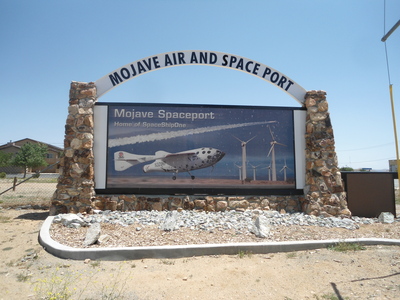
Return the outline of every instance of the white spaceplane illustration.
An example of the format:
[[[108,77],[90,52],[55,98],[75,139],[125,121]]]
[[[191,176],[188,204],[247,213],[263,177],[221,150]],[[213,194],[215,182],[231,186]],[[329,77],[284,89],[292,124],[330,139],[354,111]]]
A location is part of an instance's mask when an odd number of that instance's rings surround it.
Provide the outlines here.
[[[123,151],[114,152],[115,170],[118,171],[123,171],[135,165],[155,160],[151,164],[143,165],[143,172],[147,173],[150,172],[169,172],[173,173],[172,179],[176,181],[176,175],[180,172],[188,172],[192,180],[196,178],[189,172],[191,171],[205,168],[212,167],[224,157],[225,153],[217,149],[209,147],[200,148],[176,153],[171,153],[164,151],[158,151],[153,155],[142,155],[134,154]]]

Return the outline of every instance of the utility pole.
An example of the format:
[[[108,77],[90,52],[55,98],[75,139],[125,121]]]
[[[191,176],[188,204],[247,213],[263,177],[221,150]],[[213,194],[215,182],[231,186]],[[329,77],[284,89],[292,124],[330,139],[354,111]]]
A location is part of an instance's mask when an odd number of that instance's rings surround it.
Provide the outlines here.
[[[395,113],[395,109],[393,97],[393,92],[392,85],[390,81],[390,76],[389,78],[389,89],[391,102],[392,114],[393,123],[395,140],[396,150],[397,168],[398,176],[398,180],[400,183],[400,164],[399,151],[397,135],[396,122]],[[389,37],[400,25],[400,20],[382,37],[381,41],[386,43],[386,41]]]

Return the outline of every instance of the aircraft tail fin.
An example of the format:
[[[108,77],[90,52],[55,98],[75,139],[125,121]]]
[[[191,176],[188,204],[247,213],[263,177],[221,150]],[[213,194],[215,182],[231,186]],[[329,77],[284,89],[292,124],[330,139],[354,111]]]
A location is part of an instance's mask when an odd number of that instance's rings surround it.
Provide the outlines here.
[[[138,155],[129,153],[124,151],[119,151],[114,153],[114,160],[115,166],[114,166],[116,171],[123,171],[135,165],[149,161],[154,160],[155,156]]]

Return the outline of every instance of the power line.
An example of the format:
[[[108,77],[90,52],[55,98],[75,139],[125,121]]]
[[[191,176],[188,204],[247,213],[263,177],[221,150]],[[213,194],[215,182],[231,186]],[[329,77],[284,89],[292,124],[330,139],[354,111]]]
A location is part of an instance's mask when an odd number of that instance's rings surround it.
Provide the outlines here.
[[[341,150],[337,150],[338,152],[341,151],[343,152],[348,151],[356,151],[365,150],[369,149],[382,147],[390,145],[393,145],[393,142],[389,143],[383,144],[371,146],[370,147],[366,147],[354,149]]]
[[[366,163],[373,162],[382,161],[395,160],[395,158],[383,158],[385,159],[381,159],[371,160],[365,161],[351,162],[351,164],[358,163]]]

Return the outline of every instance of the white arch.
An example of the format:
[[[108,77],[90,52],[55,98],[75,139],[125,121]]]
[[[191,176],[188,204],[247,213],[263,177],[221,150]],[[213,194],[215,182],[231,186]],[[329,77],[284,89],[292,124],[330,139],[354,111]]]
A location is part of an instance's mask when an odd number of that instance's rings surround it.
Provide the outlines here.
[[[205,65],[223,67],[241,71],[260,78],[278,87],[291,96],[303,106],[306,90],[288,77],[274,69],[258,62],[242,57],[226,53],[209,51],[193,50],[180,51],[169,52],[147,57],[133,62],[123,66],[106,75],[95,82],[97,89],[97,97],[100,97],[115,87],[129,80],[146,73],[163,68],[187,65]]]

